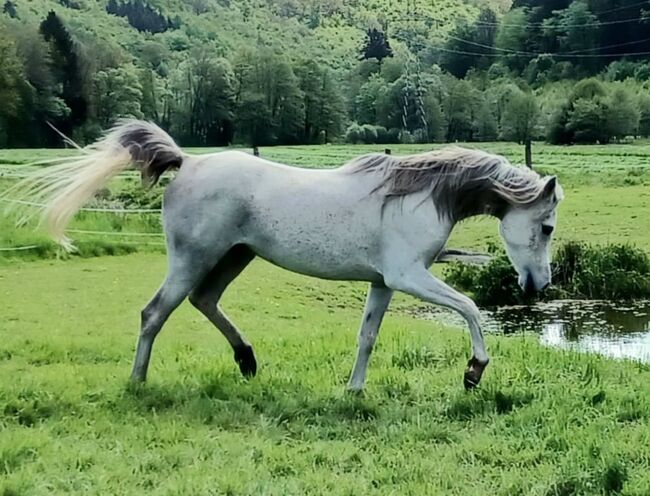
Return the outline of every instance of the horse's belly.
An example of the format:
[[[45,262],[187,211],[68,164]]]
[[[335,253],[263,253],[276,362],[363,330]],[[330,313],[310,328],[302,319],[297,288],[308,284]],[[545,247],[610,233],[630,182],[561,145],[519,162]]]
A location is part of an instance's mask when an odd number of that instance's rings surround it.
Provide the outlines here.
[[[311,246],[307,243],[295,239],[295,244],[291,245],[266,242],[257,246],[254,244],[250,245],[258,256],[276,265],[291,271],[306,275],[325,279],[346,280],[379,281],[383,280],[368,251],[363,249],[355,253],[340,250],[330,249],[326,246]]]

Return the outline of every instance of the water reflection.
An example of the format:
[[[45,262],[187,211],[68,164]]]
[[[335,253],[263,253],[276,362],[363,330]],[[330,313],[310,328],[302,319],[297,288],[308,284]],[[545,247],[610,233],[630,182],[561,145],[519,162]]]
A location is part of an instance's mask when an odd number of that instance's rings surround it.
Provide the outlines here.
[[[561,300],[528,306],[501,307],[495,310],[483,312],[485,328],[489,331],[507,334],[526,332],[534,332],[540,334],[540,341],[548,345],[597,353],[617,358],[627,358],[650,362],[650,301],[643,301],[619,303],[602,301]],[[462,325],[463,321],[455,314],[445,311],[434,310],[428,306],[420,315],[450,323]]]

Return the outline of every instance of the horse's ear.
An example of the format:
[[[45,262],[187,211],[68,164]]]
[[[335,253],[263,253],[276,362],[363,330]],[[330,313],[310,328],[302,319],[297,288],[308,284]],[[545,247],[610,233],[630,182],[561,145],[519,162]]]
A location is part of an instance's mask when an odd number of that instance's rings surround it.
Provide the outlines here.
[[[539,196],[539,200],[552,199],[554,202],[557,201],[556,191],[557,181],[557,176],[551,176],[547,181],[542,191]]]

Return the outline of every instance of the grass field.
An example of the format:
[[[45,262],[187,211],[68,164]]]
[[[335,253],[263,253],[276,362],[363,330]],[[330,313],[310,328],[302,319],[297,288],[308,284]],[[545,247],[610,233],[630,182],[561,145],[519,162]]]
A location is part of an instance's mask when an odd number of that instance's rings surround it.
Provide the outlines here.
[[[462,494],[537,495],[608,494],[647,495],[650,484],[650,367],[542,348],[533,338],[487,338],[493,359],[480,390],[466,394],[460,380],[470,347],[466,332],[408,318],[398,310],[410,302],[401,297],[385,324],[371,367],[366,397],[345,395],[344,385],[353,360],[356,328],[362,307],[363,285],[320,281],[291,274],[256,262],[225,296],[224,305],[257,347],[260,375],[248,383],[240,378],[224,339],[186,303],[172,317],[155,348],[149,384],[139,390],[126,387],[138,324],[138,310],[159,284],[166,264],[162,255],[142,254],[63,262],[31,262],[3,268],[0,280],[3,330],[0,357],[0,494],[167,494]]]
[[[223,306],[255,345],[260,366],[259,376],[248,382],[240,378],[226,342],[199,313],[184,303],[172,317],[157,341],[148,384],[138,389],[127,385],[141,308],[163,280],[166,263],[160,246],[131,238],[103,238],[97,235],[76,233],[88,255],[140,251],[126,256],[36,260],[56,254],[41,234],[15,229],[7,219],[0,220],[0,247],[37,243],[40,249],[22,253],[0,252],[0,495],[81,494],[229,494],[233,495],[374,494],[415,495],[649,495],[650,486],[650,366],[541,347],[534,336],[487,337],[492,360],[479,390],[466,394],[460,378],[470,352],[468,332],[411,318],[407,310],[415,301],[399,296],[392,306],[370,366],[368,389],[361,398],[343,392],[354,357],[357,327],[366,293],[362,284],[319,281],[288,273],[256,260],[225,294]],[[561,210],[557,237],[598,243],[629,241],[650,251],[650,145],[624,145],[603,147],[535,147],[540,167],[559,175],[567,191]],[[263,156],[298,165],[334,166],[372,147],[321,146],[262,149]],[[72,228],[92,231],[160,232],[158,216],[84,213]],[[496,237],[496,220],[482,219],[462,223],[450,245],[481,248]],[[59,156],[61,151],[0,151],[0,169],[10,176],[32,159]],[[520,148],[506,144],[480,145],[515,159]],[[392,146],[394,154],[423,149],[419,146]],[[16,180],[4,176],[0,188]]]

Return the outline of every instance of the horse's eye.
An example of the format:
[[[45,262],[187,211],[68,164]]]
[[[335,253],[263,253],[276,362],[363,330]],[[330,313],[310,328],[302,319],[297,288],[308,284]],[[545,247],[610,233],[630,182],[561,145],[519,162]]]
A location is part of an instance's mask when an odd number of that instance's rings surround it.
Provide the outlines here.
[[[543,234],[548,236],[551,235],[554,229],[554,227],[550,225],[542,225],[542,232]]]

